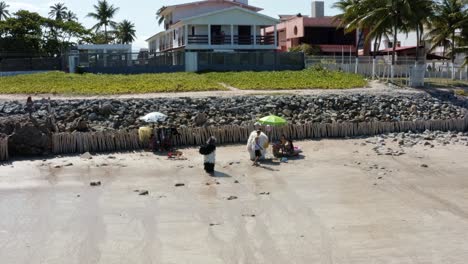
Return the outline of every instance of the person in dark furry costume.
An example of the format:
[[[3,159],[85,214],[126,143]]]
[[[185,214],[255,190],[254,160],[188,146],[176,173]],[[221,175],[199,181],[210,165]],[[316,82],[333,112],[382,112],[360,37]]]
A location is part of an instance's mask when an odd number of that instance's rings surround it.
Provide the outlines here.
[[[216,138],[214,137],[210,137],[210,138],[205,145],[200,148],[200,152],[204,157],[204,168],[206,172],[210,174],[214,174],[215,163],[216,153]]]

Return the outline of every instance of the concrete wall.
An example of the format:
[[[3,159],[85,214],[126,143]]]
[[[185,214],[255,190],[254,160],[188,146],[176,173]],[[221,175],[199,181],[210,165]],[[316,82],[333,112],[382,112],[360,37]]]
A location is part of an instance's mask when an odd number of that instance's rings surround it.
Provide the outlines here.
[[[0,77],[12,76],[21,75],[33,74],[47,72],[49,71],[11,71],[9,72],[0,72]]]
[[[78,50],[82,51],[87,50],[95,50],[93,51],[100,50],[104,51],[107,50],[118,50],[124,52],[131,53],[132,51],[132,45],[120,44],[107,44],[97,45],[85,44],[83,45],[79,45],[77,46]]]
[[[158,43],[157,39],[153,38],[155,39],[151,39],[148,43],[148,48],[150,52],[154,52],[158,50],[159,43]]]
[[[118,67],[87,67],[83,68],[84,72],[92,73],[109,74],[132,74],[155,73],[164,73],[181,72],[185,71],[185,65],[173,65],[171,66],[140,66]]]
[[[186,52],[185,55],[185,71],[188,72],[197,72],[198,70],[198,53],[196,52]]]
[[[208,25],[189,25],[189,35],[191,35],[192,31],[192,26],[196,27],[195,28],[195,35],[208,35]]]
[[[304,36],[304,19],[303,17],[299,17],[285,22],[286,36],[287,39],[298,38],[300,38]],[[297,34],[295,34],[295,28],[297,28]]]
[[[295,70],[301,70],[305,68],[304,59],[304,55],[301,53],[289,53],[267,52],[237,53],[228,52],[210,53],[204,53],[202,52],[198,54],[198,71],[262,71]]]

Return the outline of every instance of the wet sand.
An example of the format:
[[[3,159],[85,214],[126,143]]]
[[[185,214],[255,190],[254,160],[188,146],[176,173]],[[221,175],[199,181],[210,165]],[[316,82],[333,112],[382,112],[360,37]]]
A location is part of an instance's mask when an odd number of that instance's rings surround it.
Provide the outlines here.
[[[196,149],[184,149],[187,161],[168,161],[166,157],[143,153],[111,154],[94,156],[90,161],[77,157],[64,157],[47,160],[19,161],[0,166],[0,255],[1,263],[202,263],[285,263],[465,263],[468,258],[468,147],[458,145],[438,146],[432,149],[419,145],[406,150],[406,154],[398,157],[378,156],[364,140],[323,140],[296,143],[305,149],[304,158],[283,163],[270,162],[259,168],[252,167],[244,146],[219,147],[217,154],[217,178],[211,178],[203,173],[200,158]],[[93,181],[101,181],[102,186],[92,187],[88,184]],[[150,195],[142,196],[135,190],[148,190]],[[179,182],[186,186],[175,187]]]

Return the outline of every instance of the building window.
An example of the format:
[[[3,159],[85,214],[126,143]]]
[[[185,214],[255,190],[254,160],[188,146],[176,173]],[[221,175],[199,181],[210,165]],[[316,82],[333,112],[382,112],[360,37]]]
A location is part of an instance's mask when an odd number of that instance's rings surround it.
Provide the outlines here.
[[[389,41],[388,44],[388,48],[393,48],[393,42]],[[396,47],[400,47],[401,46],[401,42],[399,41],[397,41],[397,43]]]
[[[191,29],[191,35],[194,36],[195,34],[195,26],[192,26]]]
[[[298,29],[296,25],[294,28],[294,35],[298,35]]]

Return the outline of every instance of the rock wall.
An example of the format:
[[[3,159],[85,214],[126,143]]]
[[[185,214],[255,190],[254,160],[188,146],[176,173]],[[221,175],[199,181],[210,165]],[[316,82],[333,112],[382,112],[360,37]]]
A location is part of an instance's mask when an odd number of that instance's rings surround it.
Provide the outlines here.
[[[8,137],[8,151],[10,155],[29,156],[33,156],[46,154],[50,152],[51,139],[52,131],[50,125],[47,120],[31,118],[25,115],[20,115],[18,116],[13,116],[0,118],[0,133]]]
[[[241,143],[253,128],[252,124],[262,116],[273,114],[285,117],[290,125],[280,129],[273,129],[273,139],[283,133],[294,139],[379,135],[383,133],[434,130],[463,132],[468,130],[467,101],[450,95],[443,97],[420,93],[412,95],[374,95],[364,94],[309,96],[284,95],[280,96],[245,96],[231,97],[134,99],[64,100],[55,101],[39,100],[34,102],[32,115],[26,114],[27,109],[22,102],[0,102],[0,134],[8,136],[8,154],[13,155],[40,155],[50,153],[69,153],[104,150],[108,151],[133,149],[138,148],[136,129],[145,124],[138,118],[148,113],[157,111],[168,115],[168,120],[161,125],[177,127],[182,133],[174,145],[197,145],[202,143],[211,135],[216,135],[222,143]]]
[[[9,159],[8,144],[8,139],[6,135],[4,134],[0,134],[0,161],[5,161]]]
[[[468,107],[466,100],[460,100],[453,96],[438,97],[420,93],[412,95],[372,95],[364,94],[342,95],[306,96],[241,96],[229,98],[220,97],[202,98],[169,98],[117,100],[113,99],[87,100],[66,100],[49,102],[45,100],[36,101],[34,115],[38,118],[44,118],[48,113],[48,109],[55,111],[55,118],[59,131],[98,131],[124,129],[135,129],[144,125],[138,118],[148,113],[157,111],[165,114],[169,117],[164,125],[180,127],[215,126],[228,125],[248,125],[260,117],[270,114],[274,114],[285,117],[292,124],[348,122],[371,122],[375,121],[386,122],[428,120],[442,120],[463,118]],[[25,113],[24,104],[17,102],[0,103],[0,116],[6,116]]]

